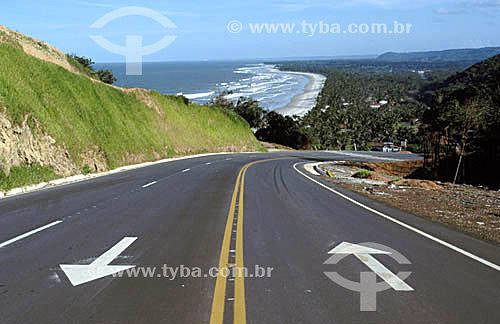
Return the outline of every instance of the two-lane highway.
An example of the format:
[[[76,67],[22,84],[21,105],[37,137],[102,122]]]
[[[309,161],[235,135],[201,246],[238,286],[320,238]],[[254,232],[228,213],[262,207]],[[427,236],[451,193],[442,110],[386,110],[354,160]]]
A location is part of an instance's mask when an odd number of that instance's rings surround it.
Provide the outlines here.
[[[220,155],[189,159],[157,165],[0,200],[0,323],[359,323],[500,323],[500,271],[494,267],[500,263],[500,248],[420,218],[376,203],[338,188],[328,190],[320,178],[309,174],[302,167],[307,160],[368,160],[415,159],[413,155],[339,152],[285,152],[281,153]],[[328,253],[343,242],[358,243],[372,242],[394,249],[410,261],[406,265],[385,254],[372,256],[393,273],[412,272],[405,282],[415,290],[401,291],[386,289],[376,294],[376,311],[360,311],[360,293],[346,288],[331,280],[325,273],[334,272],[353,282],[359,282],[361,274],[372,270],[352,254],[333,264],[324,264],[333,255]],[[135,271],[154,270],[154,274],[141,272],[137,275],[107,276],[74,286],[60,265],[111,265],[134,266]],[[244,266],[248,269],[249,276],[207,275],[210,269],[227,267],[233,275],[234,269]],[[161,271],[166,265],[175,268],[200,269],[202,274],[167,276]],[[256,274],[255,268],[269,270],[269,276]]]

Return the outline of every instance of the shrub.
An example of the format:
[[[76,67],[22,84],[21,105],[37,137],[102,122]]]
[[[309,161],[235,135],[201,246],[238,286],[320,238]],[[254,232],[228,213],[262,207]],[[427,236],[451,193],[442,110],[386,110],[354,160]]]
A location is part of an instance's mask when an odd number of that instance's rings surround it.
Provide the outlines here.
[[[112,84],[117,81],[113,74],[110,70],[104,70],[102,69],[98,71],[97,70],[96,74],[100,81],[101,81],[107,84]]]
[[[368,179],[371,174],[371,172],[367,170],[360,170],[352,176],[352,177],[360,179]]]

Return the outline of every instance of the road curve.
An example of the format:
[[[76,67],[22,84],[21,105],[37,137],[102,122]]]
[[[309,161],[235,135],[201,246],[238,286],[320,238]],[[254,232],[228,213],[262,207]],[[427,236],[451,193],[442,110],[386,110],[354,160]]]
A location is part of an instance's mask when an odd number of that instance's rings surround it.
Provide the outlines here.
[[[306,173],[302,164],[307,161],[413,159],[417,156],[390,153],[315,152],[283,152],[279,153],[222,155],[182,160],[143,168],[0,200],[0,323],[368,323],[500,323],[500,271],[493,266],[500,264],[500,248],[410,214],[380,204],[340,188],[334,188],[338,195],[315,182],[331,187],[320,178]],[[389,288],[376,293],[376,311],[360,311],[360,293],[345,288],[324,274],[334,272],[348,281],[359,282],[364,273],[373,273],[367,265],[379,264],[392,273],[411,272],[405,283],[413,290],[401,291]],[[74,286],[60,265],[90,265],[94,262],[103,266],[134,265],[136,270],[155,269],[154,274],[106,276]],[[332,264],[329,252],[343,242],[357,244],[371,242],[399,252],[409,263],[387,254],[357,257],[348,255]],[[201,276],[164,276],[164,266],[201,270]],[[234,274],[234,267],[245,266],[250,276],[206,275],[209,270],[225,267]],[[255,270],[266,269],[270,275],[261,277]]]

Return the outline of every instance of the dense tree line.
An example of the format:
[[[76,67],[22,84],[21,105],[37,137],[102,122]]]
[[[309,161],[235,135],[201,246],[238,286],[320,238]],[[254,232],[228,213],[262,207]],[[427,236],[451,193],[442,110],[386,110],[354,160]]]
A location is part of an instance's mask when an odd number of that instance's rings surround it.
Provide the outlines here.
[[[377,74],[398,73],[409,74],[413,71],[456,72],[464,70],[478,61],[470,60],[451,62],[394,62],[382,61],[374,59],[360,59],[358,60],[322,60],[300,61],[274,62],[268,62],[271,64],[275,64],[282,70],[318,73],[326,75],[331,71],[343,71],[364,73]]]
[[[416,92],[424,81],[416,75],[373,75],[350,72],[331,71],[315,107],[303,118],[302,123],[312,139],[315,147],[321,149],[351,149],[366,150],[370,149],[369,143],[393,142],[398,144],[405,141],[411,144],[418,149],[419,142],[417,136],[419,122],[423,113],[423,106],[411,98],[410,94]]]
[[[301,128],[300,119],[287,116],[283,116],[275,112],[265,110],[258,105],[258,102],[250,98],[241,97],[236,102],[226,99],[227,92],[218,96],[212,100],[211,105],[235,112],[247,121],[250,127],[255,131],[255,135],[259,140],[283,145],[298,149],[310,149],[311,141],[306,132]]]

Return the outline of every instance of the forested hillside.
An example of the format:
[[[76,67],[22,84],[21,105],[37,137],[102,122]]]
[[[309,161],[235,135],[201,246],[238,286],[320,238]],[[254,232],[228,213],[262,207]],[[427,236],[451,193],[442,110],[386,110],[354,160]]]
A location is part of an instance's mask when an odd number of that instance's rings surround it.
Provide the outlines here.
[[[432,155],[432,166],[435,176],[447,179],[453,179],[461,156],[462,157],[461,167],[458,174],[458,180],[470,183],[479,183],[497,187],[500,182],[500,172],[498,168],[500,162],[500,54],[476,65],[441,82],[428,85],[422,89],[419,99],[429,107],[424,115],[425,131]]]

